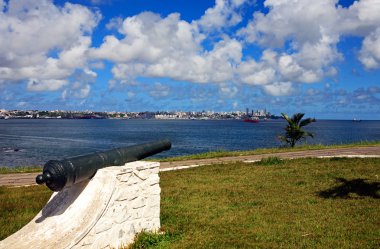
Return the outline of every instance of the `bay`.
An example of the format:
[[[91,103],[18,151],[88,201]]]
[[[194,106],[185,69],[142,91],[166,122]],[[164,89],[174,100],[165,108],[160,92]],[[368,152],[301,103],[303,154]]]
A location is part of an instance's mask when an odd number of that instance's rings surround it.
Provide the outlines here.
[[[11,167],[20,166],[43,165],[47,160],[59,159],[141,143],[149,142],[157,139],[168,138],[172,141],[172,149],[154,157],[164,157],[177,156],[219,150],[247,150],[261,148],[279,147],[281,144],[276,137],[283,132],[285,121],[281,120],[267,120],[256,124],[243,122],[239,120],[122,120],[109,119],[103,120],[29,119],[9,119],[0,121],[0,166]],[[304,141],[310,144],[322,144],[326,145],[368,141],[380,140],[380,121],[364,121],[358,122],[334,120],[320,120],[304,128],[315,133],[315,138]]]

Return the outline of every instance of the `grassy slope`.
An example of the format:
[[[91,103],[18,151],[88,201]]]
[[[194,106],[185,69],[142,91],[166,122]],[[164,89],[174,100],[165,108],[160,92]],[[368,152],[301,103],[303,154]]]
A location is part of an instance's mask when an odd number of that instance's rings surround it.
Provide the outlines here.
[[[2,186],[0,186],[0,232],[0,240],[4,239],[4,238],[18,230],[31,220],[42,208],[48,200],[52,193],[47,187],[39,186],[24,187],[14,188],[9,188]]]
[[[164,240],[158,243],[158,248],[276,248],[280,247],[291,248],[375,248],[380,246],[380,220],[379,209],[380,199],[375,198],[379,194],[380,159],[300,159],[288,161],[272,160],[261,163],[250,164],[242,163],[209,166],[185,170],[160,173],[162,190],[161,199],[161,221],[163,230],[168,232]],[[0,186],[0,228],[0,239],[15,231],[33,217],[48,198],[50,191],[43,187],[14,188],[8,189]],[[334,192],[344,194],[344,190],[362,191],[358,193],[349,193],[343,198],[331,198]],[[341,177],[347,181],[346,188],[338,188],[343,184],[336,179]],[[355,179],[368,179],[365,181],[351,181]]]
[[[324,198],[317,193],[342,185],[335,179],[340,177],[347,180],[358,179],[368,179],[368,183],[378,182],[375,191],[380,195],[379,182],[380,168],[380,159],[298,159],[271,166],[241,163],[226,165],[216,165],[181,171],[166,172],[161,174],[162,198],[162,227],[178,236],[174,239],[169,248],[276,248],[280,247],[291,248],[374,248],[380,246],[380,218],[379,211],[380,199],[376,199],[371,196],[361,196],[351,193],[345,198]],[[365,193],[365,184],[361,190]]]

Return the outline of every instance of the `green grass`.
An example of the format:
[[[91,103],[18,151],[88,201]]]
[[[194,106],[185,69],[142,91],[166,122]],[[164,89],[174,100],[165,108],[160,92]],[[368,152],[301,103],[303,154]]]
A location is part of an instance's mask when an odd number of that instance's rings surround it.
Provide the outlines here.
[[[139,249],[158,248],[164,248],[169,246],[172,241],[174,237],[169,233],[159,233],[145,232],[145,231],[140,233],[135,236],[134,243],[124,248],[129,249]]]
[[[12,168],[4,167],[0,167],[0,174],[5,174],[22,173],[31,173],[40,172],[42,171],[42,167],[36,166],[31,166],[29,167],[18,167]]]
[[[207,166],[177,171],[161,172],[161,223],[163,234],[159,235],[143,233],[134,248],[380,248],[380,159],[373,158],[359,159],[350,159],[344,158],[279,160],[273,158],[254,163],[238,163]],[[9,189],[2,187],[0,191],[1,202],[0,207],[0,239],[15,231],[33,217],[46,201],[50,194],[46,187],[13,188]],[[29,218],[20,219],[30,213]],[[18,223],[17,228],[12,224]]]
[[[311,145],[311,144],[300,145],[293,148],[288,147],[270,148],[266,148],[253,150],[243,151],[225,151],[221,150],[189,155],[184,156],[172,157],[160,159],[152,159],[152,160],[164,162],[177,161],[187,160],[202,159],[223,157],[234,156],[256,155],[261,154],[267,154],[285,152],[303,151],[312,150],[328,149],[339,148],[346,148],[366,146],[380,146],[380,141],[362,141],[359,142],[348,144],[324,145],[320,144]]]
[[[273,156],[269,156],[269,157],[261,159],[259,162],[257,162],[258,165],[267,166],[272,165],[270,166],[274,165],[277,165],[284,164],[284,162],[281,158]]]
[[[11,188],[0,186],[0,232],[0,240],[1,240],[18,230],[31,220],[42,208],[48,200],[52,193],[47,187],[39,186],[21,187],[15,188]]]
[[[224,165],[215,165],[179,171],[165,172],[161,173],[162,200],[161,215],[163,230],[168,230],[177,235],[176,239],[166,248],[335,248],[380,248],[380,215],[379,211],[380,199],[376,199],[369,186],[375,186],[374,191],[379,195],[380,159],[298,159],[296,160],[286,160],[281,164],[265,165],[240,163]],[[341,186],[340,177],[351,183],[355,179],[366,179],[358,190],[353,186]],[[344,192],[345,187],[353,190],[340,198],[333,198],[335,192]]]

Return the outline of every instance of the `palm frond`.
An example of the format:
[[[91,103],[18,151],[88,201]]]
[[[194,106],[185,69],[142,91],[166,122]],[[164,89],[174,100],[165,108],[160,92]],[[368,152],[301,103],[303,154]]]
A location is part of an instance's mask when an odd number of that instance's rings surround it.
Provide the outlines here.
[[[302,120],[299,125],[301,127],[305,126],[313,122],[316,122],[315,118],[309,118]]]
[[[284,117],[284,118],[289,124],[294,123],[292,121],[287,114],[283,113],[280,114]]]
[[[300,125],[299,124],[302,119],[304,115],[304,113],[297,113],[293,115],[292,118],[291,118],[296,125]]]

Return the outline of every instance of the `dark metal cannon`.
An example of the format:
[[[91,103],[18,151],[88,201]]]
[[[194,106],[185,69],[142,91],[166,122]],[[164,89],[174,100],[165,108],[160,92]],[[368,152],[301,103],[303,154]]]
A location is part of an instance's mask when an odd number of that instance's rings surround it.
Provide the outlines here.
[[[46,163],[43,168],[43,174],[37,175],[36,180],[37,184],[41,184],[45,183],[52,191],[61,191],[65,186],[67,187],[85,180],[90,179],[94,176],[98,169],[104,168],[110,166],[118,166],[123,165],[128,162],[136,161],[161,152],[171,148],[171,142],[167,139],[147,143],[109,150],[110,151],[101,152],[60,160],[51,160]]]

